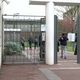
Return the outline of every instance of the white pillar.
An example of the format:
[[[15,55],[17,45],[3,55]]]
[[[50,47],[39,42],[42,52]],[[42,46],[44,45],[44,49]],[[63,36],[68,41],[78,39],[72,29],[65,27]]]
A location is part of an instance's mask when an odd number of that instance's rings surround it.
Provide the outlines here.
[[[1,69],[2,59],[2,0],[0,0],[0,67]]]
[[[47,3],[46,8],[46,56],[45,54],[46,60],[46,64],[53,65],[54,63],[54,12],[53,14],[54,7],[54,3],[51,1]]]

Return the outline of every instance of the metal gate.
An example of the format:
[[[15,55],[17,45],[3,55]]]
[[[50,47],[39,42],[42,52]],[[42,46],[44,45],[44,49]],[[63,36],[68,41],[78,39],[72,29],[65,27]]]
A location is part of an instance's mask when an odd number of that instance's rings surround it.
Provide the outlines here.
[[[42,57],[41,50],[42,38],[40,37],[42,37],[41,33],[42,35],[41,26],[44,25],[45,25],[44,16],[28,16],[24,15],[26,16],[20,15],[4,15],[3,18],[4,25],[3,23],[4,30],[4,48],[2,49],[4,49],[3,53],[4,51],[3,56],[3,64],[19,64],[34,63],[40,63],[40,59],[42,58],[41,55]]]

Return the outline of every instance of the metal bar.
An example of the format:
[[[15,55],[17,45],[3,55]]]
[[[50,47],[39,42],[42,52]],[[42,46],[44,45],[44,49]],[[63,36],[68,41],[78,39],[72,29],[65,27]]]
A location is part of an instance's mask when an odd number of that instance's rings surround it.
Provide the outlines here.
[[[55,44],[54,51],[54,63],[57,64],[57,46],[58,48],[57,43],[57,17],[58,16],[54,15],[54,46]]]
[[[80,63],[80,16],[78,14],[77,21],[77,27],[76,25],[77,29],[77,63]]]

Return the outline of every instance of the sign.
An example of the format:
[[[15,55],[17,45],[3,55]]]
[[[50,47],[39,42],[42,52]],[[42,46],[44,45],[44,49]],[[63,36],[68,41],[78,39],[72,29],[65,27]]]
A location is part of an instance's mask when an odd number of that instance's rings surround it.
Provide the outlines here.
[[[45,40],[46,37],[44,36],[46,36],[44,31],[43,33],[42,31],[42,41],[46,41]]]
[[[41,31],[46,31],[46,26],[45,25],[41,25]]]
[[[74,42],[75,40],[75,33],[68,33],[68,40]]]

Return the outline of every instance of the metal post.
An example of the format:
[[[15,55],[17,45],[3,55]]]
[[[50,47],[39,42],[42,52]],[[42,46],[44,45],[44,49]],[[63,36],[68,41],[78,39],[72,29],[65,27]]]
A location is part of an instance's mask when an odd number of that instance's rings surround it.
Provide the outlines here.
[[[54,64],[57,64],[57,45],[58,47],[57,42],[57,17],[58,16],[54,15],[54,46],[55,44],[54,49]]]
[[[77,27],[76,25],[77,29],[77,63],[80,63],[80,16],[78,16],[77,21]]]

